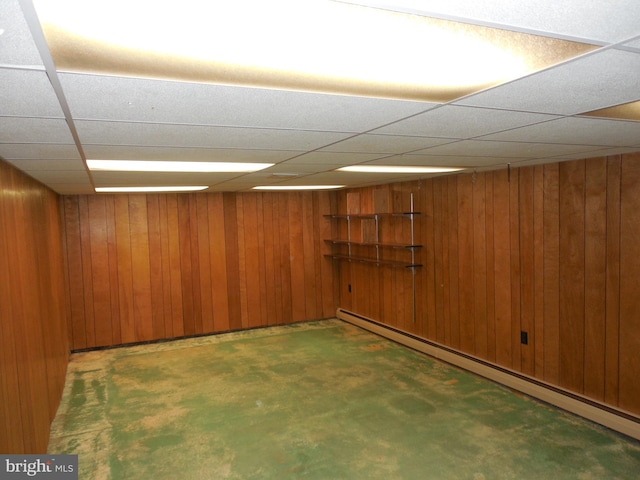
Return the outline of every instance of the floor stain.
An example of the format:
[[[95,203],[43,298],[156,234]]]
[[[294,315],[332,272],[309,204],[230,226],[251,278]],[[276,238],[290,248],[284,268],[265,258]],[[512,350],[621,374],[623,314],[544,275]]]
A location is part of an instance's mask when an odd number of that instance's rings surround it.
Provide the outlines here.
[[[640,470],[640,443],[506,389],[336,319],[143,346],[72,355],[61,405],[53,423],[48,452],[79,454],[80,478],[105,480],[170,479],[262,479],[266,478],[365,479],[632,479]]]

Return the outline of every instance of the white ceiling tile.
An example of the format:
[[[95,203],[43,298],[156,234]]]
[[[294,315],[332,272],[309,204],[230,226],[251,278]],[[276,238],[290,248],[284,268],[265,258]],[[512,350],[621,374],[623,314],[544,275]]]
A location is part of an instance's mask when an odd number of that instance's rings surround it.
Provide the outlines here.
[[[271,183],[275,183],[279,182],[283,180],[282,178],[273,177],[271,174],[264,170],[256,172],[250,173],[224,180],[224,183],[233,183],[239,185],[254,185],[257,183],[261,183],[266,182]]]
[[[341,184],[349,185],[365,183],[369,183],[401,181],[420,177],[420,175],[414,174],[392,174],[370,173],[333,171],[315,174],[296,181],[290,181],[285,183],[291,185],[298,185],[310,183],[313,184]]]
[[[266,175],[293,173],[305,174],[318,172],[329,171],[337,168],[337,165],[329,164],[328,163],[322,164],[300,163],[294,163],[287,161],[275,165],[264,171]],[[284,181],[286,178],[281,177]]]
[[[29,176],[46,184],[51,182],[54,183],[67,183],[90,182],[88,173],[84,170],[33,170],[26,172]]]
[[[533,2],[514,2],[510,0],[394,0],[392,9],[448,19],[459,19],[474,23],[524,31],[539,32],[564,38],[574,37],[612,43],[620,41],[640,33],[640,4],[635,0],[611,0],[586,3],[582,0],[567,0],[560,2],[553,0],[537,0]],[[383,0],[365,0],[356,2],[381,6],[388,6],[390,2]]]
[[[438,108],[429,111],[375,130],[369,133],[405,135],[418,135],[430,137],[443,137],[465,139],[500,131],[520,126],[551,120],[559,117],[550,115],[480,108],[449,105]]]
[[[92,176],[97,187],[120,186],[150,186],[169,185],[173,186],[190,185],[210,185],[242,176],[236,173],[204,173],[146,172],[142,173],[122,172],[100,171],[93,171]]]
[[[0,68],[0,106],[0,116],[38,116],[63,118],[64,116],[58,100],[45,72],[41,71],[18,70],[4,69]],[[2,45],[2,37],[0,37],[0,45]]]
[[[361,163],[366,161],[388,156],[387,154],[340,152],[314,151],[296,157],[291,159],[286,162],[288,164],[306,164],[306,163],[322,165],[339,165],[341,166]]]
[[[28,25],[25,20],[18,1],[16,0],[2,0],[0,6],[1,13],[0,20],[0,29],[4,30],[0,38],[0,64],[20,66],[42,66],[42,62],[38,51],[32,39]]]
[[[554,121],[518,128],[512,130],[486,136],[481,139],[485,140],[551,143],[599,146],[640,146],[640,122],[587,118],[563,118]]]
[[[78,159],[76,160],[63,160],[65,159],[57,160],[21,159],[23,160],[6,160],[15,166],[15,167],[27,172],[32,171],[44,170],[51,171],[57,170],[64,171],[87,171],[82,161]]]
[[[496,159],[518,157],[523,159],[555,156],[566,154],[592,151],[599,148],[592,146],[530,143],[518,142],[507,142],[483,140],[463,140],[463,141],[435,147],[419,152],[414,152],[430,155],[445,155],[489,157],[495,157]]]
[[[64,119],[33,118],[27,117],[0,117],[0,143],[40,143],[63,144],[74,144],[73,138],[66,122]]]
[[[640,96],[640,76],[629,74],[633,71],[640,72],[640,54],[617,50],[606,50],[565,63],[547,70],[471,96],[456,102],[456,104],[523,111],[567,115],[577,114],[637,100]]]
[[[126,146],[96,145],[88,145],[83,149],[88,159],[135,160],[167,160],[245,162],[276,163],[283,161],[305,152],[304,151],[270,150],[224,149],[210,148]]]
[[[453,139],[435,138],[412,136],[377,135],[369,134],[365,134],[350,138],[322,149],[323,151],[328,152],[394,154],[409,152],[447,143],[453,141]]]
[[[392,165],[415,166],[435,166],[462,167],[484,165],[491,165],[508,163],[514,160],[521,160],[515,157],[502,158],[498,159],[495,157],[474,157],[454,156],[418,155],[408,154],[406,155],[399,155],[383,159],[366,162],[367,165]]]
[[[484,165],[503,164],[520,161],[526,158],[514,156],[512,157],[505,156],[500,157],[492,156],[485,157],[481,156],[453,155],[439,155],[417,154],[398,155],[397,164],[416,165],[454,166],[473,166]],[[377,163],[381,164],[385,161],[376,161],[370,163]]]
[[[352,96],[322,94],[219,85],[86,75],[62,74],[61,79],[67,99],[74,116],[80,119],[89,119],[227,126],[238,126],[264,128],[362,132],[425,110],[433,105],[427,103]]]
[[[75,159],[80,160],[80,156],[76,146],[72,145],[31,144],[0,144],[0,156],[6,160],[21,159],[67,160],[68,159]]]
[[[250,146],[254,149],[293,150],[308,150],[322,147],[341,140],[349,136],[348,134],[329,132],[243,128],[202,126],[90,121],[77,121],[75,123],[82,141],[87,144],[108,145],[122,145],[188,147],[243,149]]]

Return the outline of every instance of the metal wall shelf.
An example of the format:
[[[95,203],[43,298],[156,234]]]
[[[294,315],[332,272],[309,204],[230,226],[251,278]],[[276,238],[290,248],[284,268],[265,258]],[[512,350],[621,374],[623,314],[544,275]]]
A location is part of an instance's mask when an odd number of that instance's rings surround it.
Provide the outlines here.
[[[420,264],[416,264],[391,260],[387,260],[383,259],[379,260],[369,257],[364,257],[351,255],[335,254],[328,254],[324,256],[336,260],[360,263],[372,264],[378,266],[385,266],[395,268],[416,268],[423,266]]]
[[[416,318],[415,295],[415,271],[423,265],[416,262],[416,251],[423,246],[415,242],[415,229],[414,225],[416,217],[421,213],[414,211],[414,196],[410,195],[410,211],[382,213],[329,214],[324,217],[334,220],[346,221],[346,232],[347,238],[334,238],[324,240],[335,247],[332,253],[324,256],[336,261],[366,264],[382,267],[409,269],[412,273],[413,315],[413,322]],[[398,217],[408,219],[410,223],[410,237],[406,243],[381,241],[380,230],[387,220]],[[394,254],[390,259],[386,254],[380,253],[386,249],[408,250],[405,254]],[[352,232],[354,223],[361,228],[360,234]]]
[[[422,248],[422,245],[414,244],[392,243],[387,242],[383,243],[369,242],[357,242],[348,240],[332,239],[326,240],[326,242],[336,245],[351,245],[369,247],[377,247],[397,249],[403,249]]]
[[[368,219],[366,218],[372,219],[384,217],[410,217],[416,215],[420,215],[420,212],[392,212],[390,213],[383,213],[361,214],[328,214],[323,216],[330,218],[343,219],[355,218],[353,219]]]

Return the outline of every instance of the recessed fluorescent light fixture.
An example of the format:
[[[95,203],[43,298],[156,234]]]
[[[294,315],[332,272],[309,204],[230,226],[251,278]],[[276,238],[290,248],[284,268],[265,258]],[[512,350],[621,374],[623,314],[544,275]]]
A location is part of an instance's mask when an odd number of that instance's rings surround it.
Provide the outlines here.
[[[143,193],[174,192],[182,192],[199,191],[209,188],[206,186],[144,186],[140,187],[133,186],[129,187],[96,187],[95,190],[98,193]]]
[[[336,170],[340,171],[366,173],[397,173],[418,174],[422,173],[426,174],[445,173],[454,172],[463,170],[463,168],[455,167],[433,167],[429,166],[425,167],[415,166],[394,166],[372,165],[357,165],[353,166],[341,167]]]
[[[93,171],[124,171],[147,172],[165,172],[232,173],[255,172],[275,165],[270,163],[252,163],[230,162],[193,162],[171,161],[148,161],[126,160],[110,160],[88,159],[87,164],[88,168]]]
[[[256,186],[252,188],[255,190],[270,190],[274,191],[297,190],[320,190],[337,189],[345,187],[345,185],[313,185],[291,186],[286,186],[277,185],[273,186]]]
[[[422,15],[333,1],[263,0],[206,1],[183,0],[178,4],[153,0],[111,0],[104,2],[81,0],[33,0],[56,67],[65,71],[260,87],[444,102],[527,75],[598,48],[590,44],[433,18]]]

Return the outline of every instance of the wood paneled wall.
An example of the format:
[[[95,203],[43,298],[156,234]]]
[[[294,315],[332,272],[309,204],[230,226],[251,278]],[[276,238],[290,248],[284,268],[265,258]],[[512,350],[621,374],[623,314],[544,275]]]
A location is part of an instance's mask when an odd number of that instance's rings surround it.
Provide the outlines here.
[[[0,159],[0,453],[45,453],[48,444],[50,424],[54,416],[61,397],[69,354],[69,346],[65,299],[60,208],[58,196]]]
[[[323,217],[332,210],[332,195],[326,192],[300,193],[204,193],[195,194],[66,196],[64,201],[65,249],[68,277],[73,349],[122,344],[263,326],[334,316],[337,304],[334,289],[332,262],[323,256],[327,247],[322,239],[330,237],[331,224]]]
[[[411,315],[411,270],[377,268],[361,264],[335,263],[339,271],[340,306],[463,352],[636,414],[640,414],[640,315],[640,153],[445,177],[423,181],[359,189],[363,211],[367,211],[375,188],[414,192],[417,210],[423,212],[416,224],[418,242],[424,245],[419,254],[423,266],[416,274],[416,322]],[[340,192],[337,201],[338,208],[345,209],[347,192]],[[528,345],[521,344],[521,331],[528,333]]]

